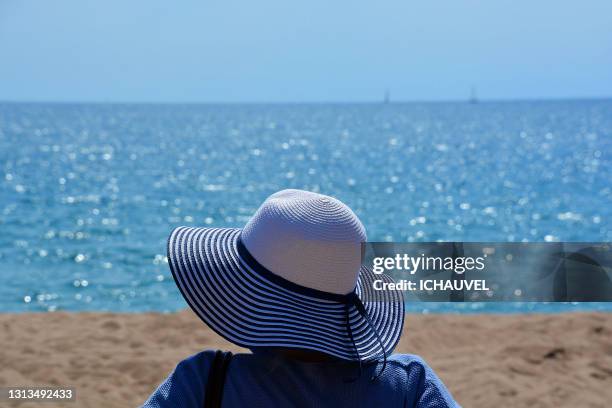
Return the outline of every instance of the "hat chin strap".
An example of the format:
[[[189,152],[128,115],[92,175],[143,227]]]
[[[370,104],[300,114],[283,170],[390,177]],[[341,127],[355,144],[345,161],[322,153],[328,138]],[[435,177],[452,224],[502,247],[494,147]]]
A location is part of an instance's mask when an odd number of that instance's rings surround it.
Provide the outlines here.
[[[348,334],[351,341],[359,362],[359,378],[362,374],[363,368],[362,363],[356,343],[354,339],[353,332],[350,323],[349,312],[351,306],[355,306],[360,315],[365,319],[368,326],[375,335],[377,340],[380,345],[383,356],[383,364],[379,373],[372,376],[370,380],[375,380],[382,374],[386,367],[387,363],[387,357],[383,342],[377,329],[375,328],[370,319],[363,303],[355,291],[354,291],[346,295],[345,311],[346,317],[346,325]]]

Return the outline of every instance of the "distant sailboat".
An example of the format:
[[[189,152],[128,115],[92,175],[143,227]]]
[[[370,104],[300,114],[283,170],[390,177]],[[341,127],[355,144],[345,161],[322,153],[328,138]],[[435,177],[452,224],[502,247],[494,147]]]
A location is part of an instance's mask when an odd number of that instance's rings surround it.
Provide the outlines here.
[[[390,102],[390,93],[388,89],[386,89],[385,92],[383,102],[385,104],[389,104]]]
[[[469,100],[467,101],[471,104],[475,104],[479,102],[478,101],[476,89],[473,85],[471,88]]]

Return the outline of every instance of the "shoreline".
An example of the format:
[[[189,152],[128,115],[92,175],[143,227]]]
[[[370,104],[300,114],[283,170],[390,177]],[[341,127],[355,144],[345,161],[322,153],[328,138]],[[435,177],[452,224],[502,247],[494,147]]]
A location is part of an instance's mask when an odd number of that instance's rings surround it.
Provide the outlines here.
[[[551,407],[571,406],[604,407],[612,398],[612,387],[607,386],[612,379],[612,313],[590,312],[571,312],[550,314],[435,314],[423,315],[407,314],[402,338],[395,352],[418,354],[432,366],[460,404],[466,407],[514,406]],[[14,313],[0,313],[0,359],[3,363],[0,372],[0,387],[55,385],[76,388],[77,404],[69,402],[53,406],[105,407],[138,406],[183,358],[207,348],[223,348],[238,352],[245,351],[223,340],[209,329],[189,310],[174,313],[40,312]],[[39,402],[10,405],[22,407],[37,407]]]

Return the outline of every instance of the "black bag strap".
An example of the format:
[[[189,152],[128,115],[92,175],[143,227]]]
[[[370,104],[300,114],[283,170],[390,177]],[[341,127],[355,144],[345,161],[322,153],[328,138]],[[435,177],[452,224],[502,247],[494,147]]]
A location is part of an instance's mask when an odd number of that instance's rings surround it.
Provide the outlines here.
[[[203,407],[206,408],[220,408],[222,400],[224,384],[227,370],[232,357],[233,356],[231,352],[226,352],[221,350],[217,350],[209,371],[208,379],[205,390],[204,402]]]

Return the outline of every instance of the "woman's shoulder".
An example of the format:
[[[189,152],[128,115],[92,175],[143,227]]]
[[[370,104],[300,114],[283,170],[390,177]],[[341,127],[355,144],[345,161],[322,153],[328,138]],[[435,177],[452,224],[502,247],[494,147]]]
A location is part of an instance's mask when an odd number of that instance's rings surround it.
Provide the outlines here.
[[[214,359],[217,350],[203,350],[184,359],[178,363],[175,370],[188,370],[195,369],[200,370],[203,368],[209,367]]]
[[[178,406],[183,407],[196,407],[200,406],[204,396],[204,389],[207,382],[208,373],[216,352],[215,350],[206,350],[190,356],[179,362],[167,378],[159,386],[144,404],[142,408],[159,408],[174,407]]]
[[[390,377],[395,377],[395,381],[405,382],[412,385],[420,384],[431,385],[436,387],[442,384],[440,379],[424,359],[420,356],[412,354],[394,354],[387,359],[387,366],[394,368],[389,371]]]
[[[459,405],[455,402],[440,378],[421,356],[410,354],[394,354],[388,358],[388,365],[395,367],[406,375],[398,381],[405,381],[406,389],[409,393],[415,393],[411,396],[414,400],[413,405],[420,407],[427,407],[431,406],[442,407],[459,407]]]
[[[409,370],[414,369],[430,369],[430,368],[426,361],[421,357],[417,355],[413,354],[401,354],[397,353],[392,355],[387,359],[387,363],[390,364],[402,367]]]

